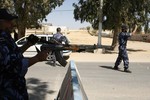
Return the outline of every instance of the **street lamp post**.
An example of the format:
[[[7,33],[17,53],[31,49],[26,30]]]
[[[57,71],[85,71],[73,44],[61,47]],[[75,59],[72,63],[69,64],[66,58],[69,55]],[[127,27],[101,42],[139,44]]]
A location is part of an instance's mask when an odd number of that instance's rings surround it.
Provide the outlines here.
[[[103,46],[101,45],[101,41],[102,27],[102,12],[103,4],[103,0],[99,0],[100,5],[99,9],[98,13],[99,11],[99,26],[98,39],[98,46],[99,48]]]

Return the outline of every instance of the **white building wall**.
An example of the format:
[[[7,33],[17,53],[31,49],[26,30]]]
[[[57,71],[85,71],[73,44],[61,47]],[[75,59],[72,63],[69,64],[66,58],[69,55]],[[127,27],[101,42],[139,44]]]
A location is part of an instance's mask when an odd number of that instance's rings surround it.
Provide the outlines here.
[[[66,33],[68,30],[69,29],[65,26],[54,26],[44,25],[42,27],[42,31],[45,33],[54,33],[52,34],[56,33],[56,29],[59,27],[61,28],[62,33]]]

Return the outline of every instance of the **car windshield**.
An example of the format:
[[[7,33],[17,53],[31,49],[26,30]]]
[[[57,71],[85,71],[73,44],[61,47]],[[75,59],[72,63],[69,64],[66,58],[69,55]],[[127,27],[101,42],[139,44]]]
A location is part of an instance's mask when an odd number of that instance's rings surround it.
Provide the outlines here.
[[[41,35],[37,35],[38,37],[39,38],[45,41],[52,41],[53,39],[52,40],[53,36],[52,35],[46,36]],[[16,42],[18,46],[19,45],[24,45],[27,41],[27,37],[25,37]],[[40,42],[39,40],[36,44],[36,45],[40,45],[44,43]],[[68,40],[67,37],[66,39]]]
[[[23,37],[20,41],[19,40],[17,44],[20,45],[22,45],[26,43],[27,41],[26,36],[24,39]]]
[[[27,41],[27,37],[25,37],[21,39],[16,43],[19,45],[24,45]],[[38,36],[39,38],[46,41],[46,37],[42,36],[44,37],[41,36]],[[39,41],[35,44],[43,44],[43,43]],[[49,42],[51,38],[49,36]]]
[[[51,41],[53,37],[48,37],[48,41]]]
[[[39,37],[40,39],[46,41],[46,37],[41,37],[43,36]],[[39,41],[35,44],[43,44],[43,43]]]

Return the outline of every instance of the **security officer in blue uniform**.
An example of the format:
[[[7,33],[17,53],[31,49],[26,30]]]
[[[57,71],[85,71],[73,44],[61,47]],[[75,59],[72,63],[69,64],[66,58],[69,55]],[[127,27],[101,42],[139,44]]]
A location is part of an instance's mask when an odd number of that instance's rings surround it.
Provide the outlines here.
[[[137,26],[135,26],[135,30],[134,28],[133,32],[130,33],[126,31],[128,31],[128,26],[126,25],[122,25],[121,27],[122,31],[119,35],[118,38],[119,46],[118,50],[119,48],[119,51],[117,59],[115,63],[114,69],[116,70],[120,69],[118,67],[123,59],[124,65],[124,72],[132,72],[128,69],[129,67],[129,60],[126,48],[127,44],[127,42],[128,38],[136,32]]]
[[[19,48],[15,43],[15,42],[11,36],[12,30],[13,32],[14,25],[13,21],[18,18],[16,17],[18,16],[14,16],[11,14],[5,9],[0,9],[0,100],[28,100],[28,96],[26,84],[25,76],[27,72],[29,67],[37,62],[46,60],[47,55],[48,51],[47,50],[39,52],[38,54],[33,57],[28,58],[23,56],[23,52],[29,48],[27,47],[29,47],[35,44],[38,40],[39,39],[33,36],[29,36],[28,40],[26,44]]]

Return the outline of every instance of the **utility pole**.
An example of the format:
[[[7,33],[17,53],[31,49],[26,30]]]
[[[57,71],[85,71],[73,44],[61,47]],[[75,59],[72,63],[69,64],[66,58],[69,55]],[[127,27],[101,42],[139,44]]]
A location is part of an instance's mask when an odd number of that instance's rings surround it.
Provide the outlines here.
[[[103,4],[103,0],[99,0],[99,4],[100,3],[98,14],[99,14],[98,18],[99,16],[99,26],[98,39],[98,44],[97,44],[99,48],[103,46],[101,45],[101,41],[102,27],[102,12]]]

